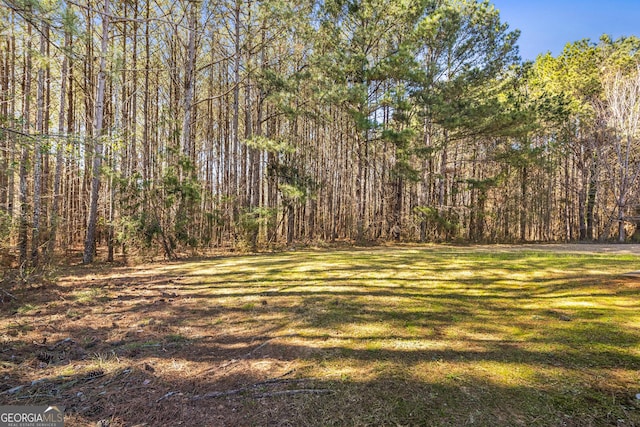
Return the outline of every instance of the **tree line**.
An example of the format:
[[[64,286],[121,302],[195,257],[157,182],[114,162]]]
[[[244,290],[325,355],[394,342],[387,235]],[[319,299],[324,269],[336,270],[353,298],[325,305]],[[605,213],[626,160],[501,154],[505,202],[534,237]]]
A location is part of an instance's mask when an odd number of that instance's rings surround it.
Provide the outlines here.
[[[613,40],[604,34],[599,41],[582,40],[567,44],[561,55],[542,54],[533,62],[520,62],[517,45],[518,31],[511,31],[488,0],[425,0],[402,2],[391,0],[237,0],[164,2],[160,0],[4,0],[0,13],[0,234],[3,254],[16,253],[20,264],[37,263],[57,252],[82,251],[84,263],[92,262],[99,246],[112,261],[116,253],[158,251],[171,258],[184,251],[223,247],[242,247],[253,250],[270,245],[342,240],[365,242],[392,240],[498,242],[633,239],[638,219],[640,83],[639,39],[633,36]]]

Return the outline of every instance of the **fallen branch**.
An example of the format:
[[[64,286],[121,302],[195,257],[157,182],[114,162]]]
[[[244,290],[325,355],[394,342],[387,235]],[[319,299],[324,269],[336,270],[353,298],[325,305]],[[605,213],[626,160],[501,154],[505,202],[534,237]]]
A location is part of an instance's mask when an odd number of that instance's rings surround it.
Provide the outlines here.
[[[241,393],[248,390],[250,388],[248,387],[242,387],[242,388],[230,390],[222,392],[208,392],[201,396],[197,395],[192,399],[197,400],[209,398],[215,398],[228,396]]]
[[[0,393],[1,394],[9,394],[9,395],[18,393],[20,391],[24,388],[25,388],[25,385],[19,385]]]
[[[1,292],[2,290],[3,295],[5,295],[9,297],[9,298],[13,300],[17,300],[17,299],[14,295],[7,291],[3,289],[0,289]],[[0,298],[0,302],[4,303],[4,296],[3,296],[1,297]]]
[[[269,379],[257,384],[266,384],[274,382],[289,381],[303,381],[307,379],[284,379],[284,377],[288,376],[296,371],[294,370],[296,369],[292,369],[278,376],[271,379]]]
[[[16,399],[29,399],[40,398],[44,397],[51,398],[56,397],[52,394],[48,393],[49,394],[39,394],[27,395],[17,396]]]
[[[202,374],[207,373],[211,371],[213,371],[217,369],[223,369],[239,361],[237,360],[239,359],[232,359],[227,362],[217,367],[210,368],[202,372]]]
[[[76,378],[66,375],[61,375],[51,378],[43,378],[31,381],[29,384],[22,384],[1,392],[0,395],[6,394],[9,395],[16,395],[31,388],[41,385],[52,384],[56,384],[58,388],[66,389],[75,385],[80,382],[89,382],[106,375],[105,371],[99,370],[91,371],[82,377]],[[16,398],[25,398],[19,396]]]
[[[278,337],[268,339],[264,342],[244,355],[231,359],[225,363],[216,367],[209,368],[201,372],[200,375],[202,375],[215,370],[219,370],[224,369],[232,365],[248,358],[255,352],[264,347],[270,342]]]
[[[301,382],[306,381],[306,379],[294,380],[286,380],[257,383],[253,385],[231,390],[219,392],[209,392],[203,395],[194,396],[193,400],[200,400],[210,398],[216,398],[225,397],[242,393],[250,390],[261,385],[265,385],[288,382]],[[290,395],[306,393],[319,394],[324,394],[333,393],[333,390],[323,389],[296,389],[292,390],[287,390],[252,394],[251,397],[256,398],[273,397],[281,395]]]
[[[262,386],[276,384],[280,383],[284,383],[303,382],[308,380],[306,379],[272,379],[257,383],[247,386],[236,389],[229,390],[225,391],[218,391],[208,392],[201,396],[195,396],[194,399],[218,398],[237,394]]]
[[[296,389],[294,390],[288,390],[278,391],[267,393],[263,393],[254,395],[251,397],[257,398],[261,398],[282,396],[286,395],[307,394],[330,394],[335,392],[329,389]]]
[[[241,359],[245,359],[249,357],[254,353],[267,345],[273,338],[267,340],[249,352],[243,356],[241,356]]]
[[[175,395],[183,395],[183,393],[176,391],[170,391],[160,398],[156,400],[156,403],[158,403],[163,400]]]
[[[16,394],[20,392],[29,388],[34,387],[41,384],[50,383],[54,383],[54,379],[61,379],[65,376],[58,376],[53,379],[45,378],[33,380],[28,384],[24,384],[16,386],[10,389],[4,391],[0,393],[0,395],[5,394],[11,395]]]
[[[219,398],[238,394],[263,386],[287,383],[299,383],[309,381],[309,378],[289,379],[284,377],[294,372],[296,370],[291,370],[278,377],[259,382],[246,386],[234,389],[223,391],[216,391],[208,392],[203,395],[197,395],[193,397],[193,400],[198,400],[210,398]],[[261,396],[261,394],[256,395],[252,397]]]

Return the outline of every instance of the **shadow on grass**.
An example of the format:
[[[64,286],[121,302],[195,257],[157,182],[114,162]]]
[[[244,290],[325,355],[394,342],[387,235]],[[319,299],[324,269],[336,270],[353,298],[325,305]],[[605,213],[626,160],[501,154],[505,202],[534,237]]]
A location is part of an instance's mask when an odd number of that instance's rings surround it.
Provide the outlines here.
[[[2,404],[49,404],[54,402],[67,408],[67,421],[74,425],[93,425],[99,420],[110,420],[112,425],[191,425],[206,426],[289,425],[295,426],[392,425],[458,426],[463,425],[545,426],[554,425],[633,425],[640,421],[637,405],[626,392],[614,383],[600,379],[568,376],[558,379],[539,374],[537,381],[519,385],[492,381],[490,376],[465,371],[464,367],[430,372],[431,378],[406,369],[406,364],[419,360],[448,367],[458,364],[468,366],[480,360],[516,359],[517,363],[533,363],[537,356],[504,348],[480,354],[476,352],[446,352],[360,351],[329,348],[321,351],[293,346],[271,345],[263,347],[231,369],[223,372],[228,365],[220,365],[210,371],[166,373],[152,357],[142,364],[129,363],[113,368],[95,369],[76,374],[44,378],[32,385],[27,378],[15,377],[14,381],[27,386],[12,395],[0,395]],[[375,374],[360,378],[357,363],[354,369],[326,378],[308,375],[308,371],[292,372],[281,365],[267,372],[257,368],[258,364],[273,358],[312,362],[321,368],[331,365],[333,359],[364,362],[372,360],[387,367]],[[215,345],[205,345],[208,351],[216,353]],[[208,361],[215,364],[225,360],[220,358]],[[190,353],[200,351],[189,346]]]
[[[162,265],[147,273],[125,268],[108,277],[73,276],[75,282],[40,289],[36,296],[26,292],[23,299],[1,308],[3,343],[0,359],[5,375],[0,385],[0,404],[59,403],[72,411],[71,418],[78,426],[109,418],[122,425],[274,425],[606,425],[623,421],[630,425],[640,423],[635,396],[640,366],[640,334],[633,326],[640,290],[615,283],[615,271],[638,262],[634,257],[589,256],[569,257],[526,253],[489,255],[468,250],[377,250],[219,258],[205,262]],[[63,338],[71,338],[68,345],[55,346]],[[224,394],[202,399],[210,391]],[[25,386],[17,392],[6,393],[20,384]]]

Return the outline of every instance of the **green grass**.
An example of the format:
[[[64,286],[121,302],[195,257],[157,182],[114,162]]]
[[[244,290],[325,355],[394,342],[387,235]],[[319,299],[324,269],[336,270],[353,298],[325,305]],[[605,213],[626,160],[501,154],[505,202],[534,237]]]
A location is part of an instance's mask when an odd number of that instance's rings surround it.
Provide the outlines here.
[[[456,247],[442,246],[304,251],[229,257],[106,270],[88,282],[82,269],[60,279],[55,293],[28,294],[15,307],[0,314],[0,331],[6,351],[0,354],[0,362],[6,362],[6,388],[73,371],[77,377],[71,387],[56,397],[67,408],[86,408],[76,400],[79,392],[96,408],[70,417],[74,425],[91,425],[114,414],[118,425],[143,425],[157,419],[168,425],[423,426],[640,426],[640,348],[640,279],[623,277],[622,273],[640,269],[640,255],[624,254],[626,245],[611,253],[589,253],[578,244],[573,253],[552,247]],[[36,357],[45,342],[59,355],[59,362],[41,365]],[[0,404],[21,404],[36,391],[28,387],[18,396],[0,395]],[[99,370],[105,375],[88,382],[84,374]],[[57,347],[55,343],[69,336],[76,343]],[[218,397],[200,398],[207,393],[222,393]],[[135,399],[126,390],[140,391]],[[43,400],[28,400],[32,403],[50,404]]]
[[[27,314],[33,312],[34,312],[40,308],[36,305],[30,304],[25,304],[25,305],[18,307],[17,312],[20,314]]]
[[[99,302],[103,303],[109,300],[105,290],[98,287],[92,287],[87,289],[81,290],[74,293],[73,297],[76,302],[80,304],[90,304]]]
[[[334,395],[298,402],[296,424],[329,425],[612,425],[625,421],[627,426],[640,423],[635,395],[640,391],[640,292],[632,279],[622,279],[619,274],[637,269],[640,259],[634,255],[555,253],[543,251],[514,251],[494,252],[469,248],[412,248],[305,252],[225,258],[212,261],[168,266],[167,270],[183,275],[183,289],[194,302],[193,322],[214,304],[229,336],[246,334],[248,328],[271,338],[271,352],[299,362],[302,375],[315,379],[319,386],[337,391]]]

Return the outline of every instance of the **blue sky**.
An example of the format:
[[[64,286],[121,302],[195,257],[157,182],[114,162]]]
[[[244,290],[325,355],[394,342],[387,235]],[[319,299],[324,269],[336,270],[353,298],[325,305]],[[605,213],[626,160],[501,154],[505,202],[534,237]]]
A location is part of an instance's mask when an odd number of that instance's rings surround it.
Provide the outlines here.
[[[534,60],[538,54],[549,51],[556,57],[567,43],[587,38],[597,42],[602,34],[610,34],[614,40],[621,36],[640,35],[640,0],[490,0],[500,12],[502,21],[509,24],[510,29],[521,29],[519,43],[522,60]]]

